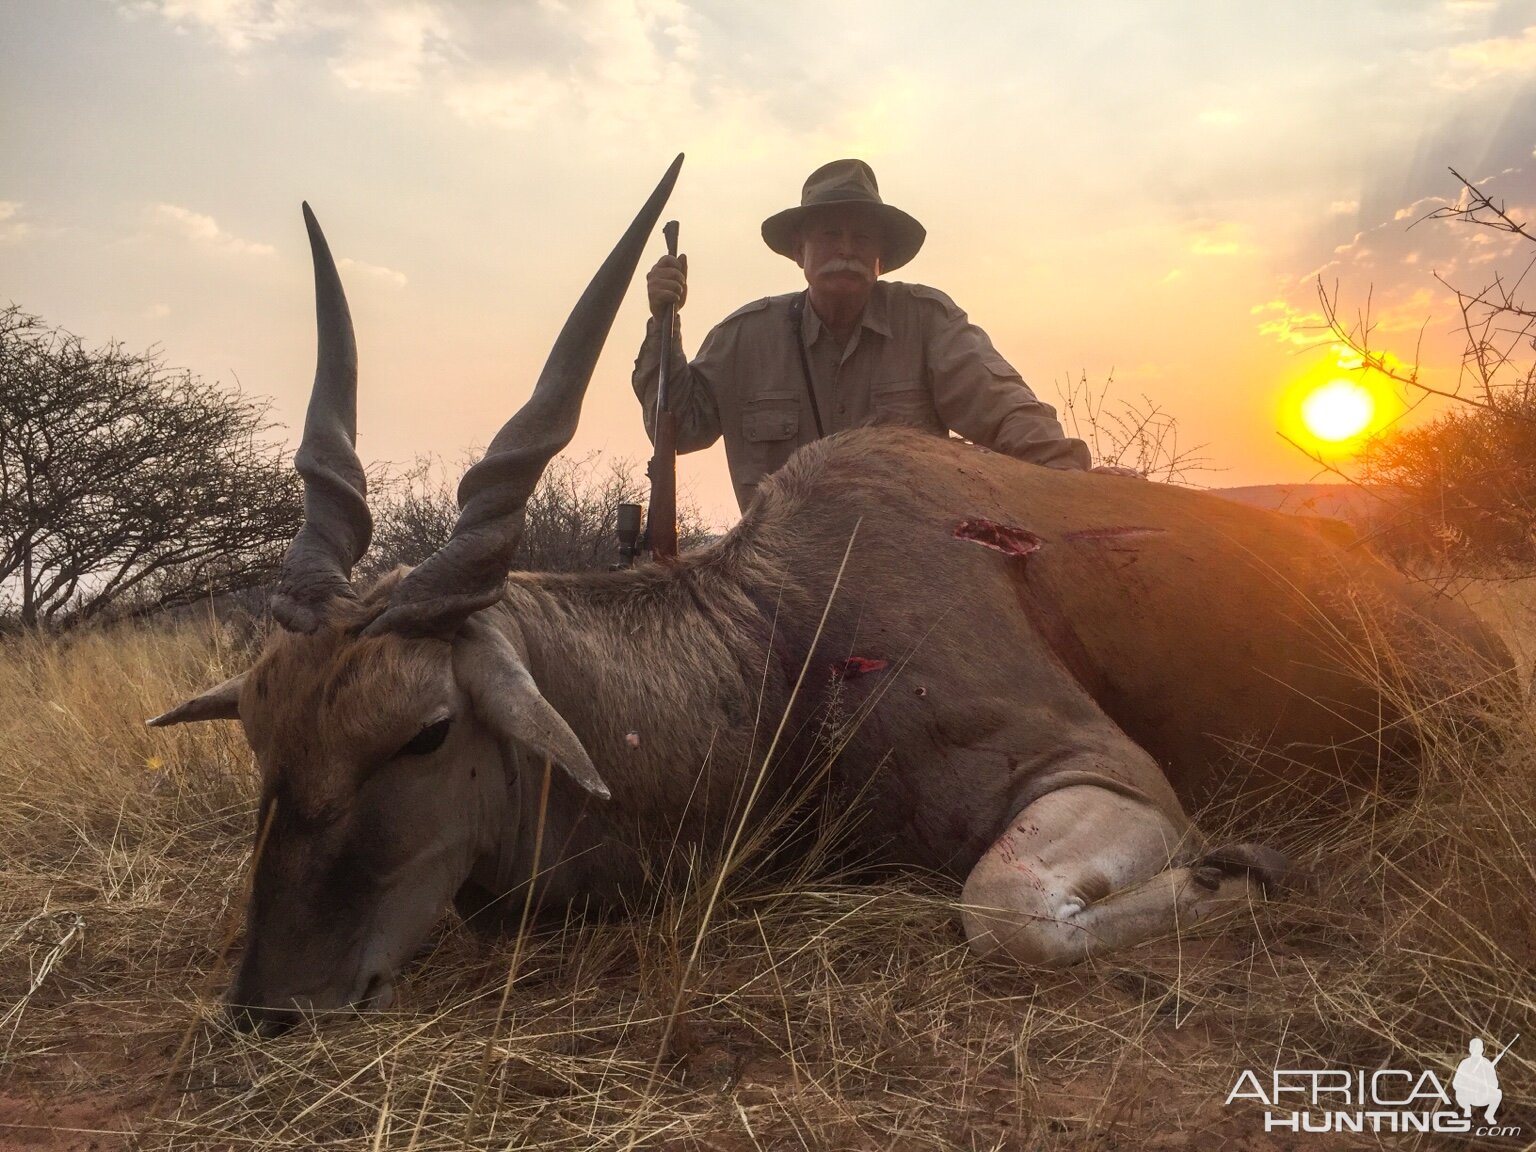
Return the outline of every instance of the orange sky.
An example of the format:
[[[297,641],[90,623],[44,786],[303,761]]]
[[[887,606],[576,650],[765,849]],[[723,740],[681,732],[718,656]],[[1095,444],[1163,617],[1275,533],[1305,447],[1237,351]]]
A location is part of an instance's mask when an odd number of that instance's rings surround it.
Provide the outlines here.
[[[899,277],[937,285],[964,306],[1045,400],[1079,377],[1177,417],[1180,447],[1199,450],[1212,469],[1189,478],[1213,486],[1312,478],[1317,469],[1276,435],[1282,395],[1302,376],[1328,374],[1307,330],[1319,272],[1352,312],[1372,292],[1383,339],[1409,354],[1426,319],[1430,360],[1454,363],[1453,312],[1433,273],[1474,288],[1496,270],[1519,272],[1518,250],[1465,228],[1412,222],[1458,189],[1447,165],[1488,184],[1514,208],[1534,207],[1536,5],[1481,2],[1258,5],[1104,3],[1092,6],[874,4],[751,6],[659,0],[547,0],[515,7],[411,0],[122,0],[62,0],[8,9],[0,70],[0,295],[89,340],[161,346],[169,362],[274,399],[274,418],[296,431],[313,370],[312,302],[299,200],[312,202],[343,265],[362,357],[361,455],[396,461],[483,444],[527,393],[561,320],[601,257],[676,150],[690,155],[669,213],[681,219],[692,275],[685,342],[750,298],[795,289],[799,270],[761,245],[758,223],[796,200],[806,172],[830,158],[857,154],[874,164],[886,197],[924,221],[930,241]],[[648,452],[627,379],[645,314],[638,283],[609,338],[574,449],[643,458]],[[735,518],[719,447],[684,461],[681,478],[713,520]]]

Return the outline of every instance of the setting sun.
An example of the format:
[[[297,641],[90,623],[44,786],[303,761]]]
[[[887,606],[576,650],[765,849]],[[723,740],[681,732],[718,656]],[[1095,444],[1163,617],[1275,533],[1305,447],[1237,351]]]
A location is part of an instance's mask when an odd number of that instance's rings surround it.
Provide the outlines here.
[[[1375,410],[1375,402],[1370,392],[1359,384],[1348,380],[1334,379],[1310,392],[1302,402],[1301,409],[1302,420],[1312,435],[1323,441],[1337,442],[1349,439],[1363,432],[1371,423]]]

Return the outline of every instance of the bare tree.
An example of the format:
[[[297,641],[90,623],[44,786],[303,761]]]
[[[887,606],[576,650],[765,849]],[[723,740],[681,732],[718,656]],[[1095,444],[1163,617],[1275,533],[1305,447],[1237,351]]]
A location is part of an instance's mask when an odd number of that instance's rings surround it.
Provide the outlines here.
[[[1076,381],[1069,380],[1065,388],[1059,388],[1062,400],[1062,422],[1066,433],[1087,443],[1095,464],[1130,467],[1149,479],[1173,483],[1187,483],[1189,473],[1206,469],[1208,463],[1199,453],[1204,446],[1180,447],[1177,420],[1144,396],[1139,403],[1111,395],[1114,388],[1113,372],[1096,389],[1083,372]]]
[[[1422,369],[1423,328],[1409,360],[1376,345],[1370,299],[1352,318],[1340,314],[1337,286],[1330,292],[1319,279],[1318,295],[1329,338],[1343,342],[1360,360],[1360,370],[1378,373],[1404,387],[1411,407],[1432,397],[1449,402],[1453,407],[1424,425],[1392,427],[1368,440],[1360,456],[1360,480],[1382,495],[1378,534],[1389,550],[1408,560],[1425,554],[1455,572],[1529,572],[1536,563],[1536,355],[1536,310],[1524,301],[1527,282],[1536,264],[1536,233],[1476,185],[1451,168],[1462,189],[1455,202],[1433,210],[1413,224],[1436,221],[1488,229],[1530,242],[1511,275],[1496,270],[1482,287],[1470,290],[1434,273],[1456,300],[1463,345],[1456,382],[1446,387],[1428,381]]]
[[[1464,345],[1457,382],[1451,389],[1428,384],[1421,369],[1423,328],[1410,360],[1403,359],[1373,344],[1375,326],[1369,294],[1365,306],[1351,319],[1339,313],[1337,284],[1331,292],[1320,278],[1316,286],[1323,318],[1331,337],[1347,345],[1360,359],[1360,370],[1376,372],[1410,389],[1410,397],[1438,396],[1472,408],[1489,409],[1512,390],[1530,390],[1536,386],[1536,361],[1528,357],[1536,327],[1536,310],[1526,305],[1520,295],[1536,263],[1536,234],[1456,170],[1449,170],[1463,186],[1456,202],[1438,207],[1412,223],[1411,228],[1431,220],[1467,224],[1523,238],[1534,246],[1514,277],[1495,271],[1491,280],[1476,290],[1465,290],[1437,272],[1433,276],[1456,297]]]
[[[370,547],[359,565],[359,574],[370,579],[399,565],[415,566],[439,550],[449,538],[458,514],[454,487],[445,477],[445,470],[437,456],[423,455],[399,470],[386,463],[369,468],[368,484],[374,524]]]
[[[116,614],[146,612],[264,581],[300,524],[300,489],[281,448],[262,439],[269,430],[266,402],[205,383],[188,372],[166,368],[156,351],[134,355],[115,343],[96,349],[12,305],[0,312],[0,613],[28,627],[74,623]]]
[[[561,571],[601,570],[617,560],[615,529],[617,506],[621,503],[644,503],[645,490],[632,460],[607,459],[595,453],[579,458],[558,457],[552,461],[526,505],[526,525],[513,560],[516,570]],[[424,455],[399,471],[379,468],[370,476],[375,523],[372,547],[360,566],[364,575],[375,575],[400,564],[415,565],[438,550],[448,538],[458,515],[456,493],[440,460]],[[709,530],[695,507],[679,505],[679,542],[682,547],[695,547],[708,538]]]

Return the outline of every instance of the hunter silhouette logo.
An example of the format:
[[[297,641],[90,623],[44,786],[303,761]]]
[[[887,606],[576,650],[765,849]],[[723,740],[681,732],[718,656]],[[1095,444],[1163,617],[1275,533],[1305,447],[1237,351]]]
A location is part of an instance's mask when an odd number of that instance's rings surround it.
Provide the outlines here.
[[[1468,1055],[1457,1065],[1448,1089],[1434,1070],[1424,1069],[1275,1069],[1266,1077],[1252,1070],[1241,1071],[1225,1102],[1230,1105],[1239,1100],[1254,1100],[1263,1107],[1264,1130],[1303,1133],[1421,1132],[1454,1133],[1485,1137],[1518,1137],[1522,1129],[1517,1125],[1495,1125],[1496,1114],[1503,1098],[1496,1066],[1519,1038],[1518,1034],[1491,1060],[1484,1055],[1484,1039],[1473,1036],[1468,1045]]]
[[[1473,1038],[1469,1044],[1469,1056],[1460,1063],[1453,1078],[1452,1085],[1457,1105],[1462,1108],[1464,1115],[1470,1119],[1473,1108],[1485,1108],[1484,1119],[1489,1126],[1494,1123],[1496,1110],[1503,1099],[1495,1067],[1515,1041],[1513,1039],[1491,1062],[1483,1056],[1483,1042],[1481,1038]]]

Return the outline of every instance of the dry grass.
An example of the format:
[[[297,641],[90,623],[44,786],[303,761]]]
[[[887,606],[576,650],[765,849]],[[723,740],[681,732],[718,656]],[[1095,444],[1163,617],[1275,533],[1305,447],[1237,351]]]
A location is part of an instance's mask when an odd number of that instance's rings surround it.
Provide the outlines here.
[[[1521,707],[1491,719],[1503,750],[1482,731],[1439,724],[1425,792],[1409,807],[1308,842],[1305,889],[1254,909],[1251,919],[1063,973],[1021,971],[972,959],[953,916],[954,886],[913,876],[864,883],[828,876],[733,877],[710,920],[696,967],[680,989],[710,885],[706,881],[630,918],[578,918],[538,928],[524,941],[500,1033],[492,1036],[512,946],[487,944],[448,923],[404,980],[393,1012],[343,1017],[266,1042],[229,1031],[219,1014],[220,950],[235,920],[253,820],[251,763],[235,725],[208,724],[149,733],[141,720],[239,667],[245,656],[205,630],[130,632],[0,646],[0,986],[0,1146],[186,1148],[953,1149],[1279,1148],[1251,1106],[1222,1104],[1241,1068],[1428,1066],[1447,1080],[1470,1035],[1521,1040],[1499,1066],[1507,1097],[1500,1121],[1536,1127],[1536,738]],[[1297,1147],[1349,1147],[1335,1135]],[[1382,1137],[1388,1147],[1414,1147],[1412,1136]]]

